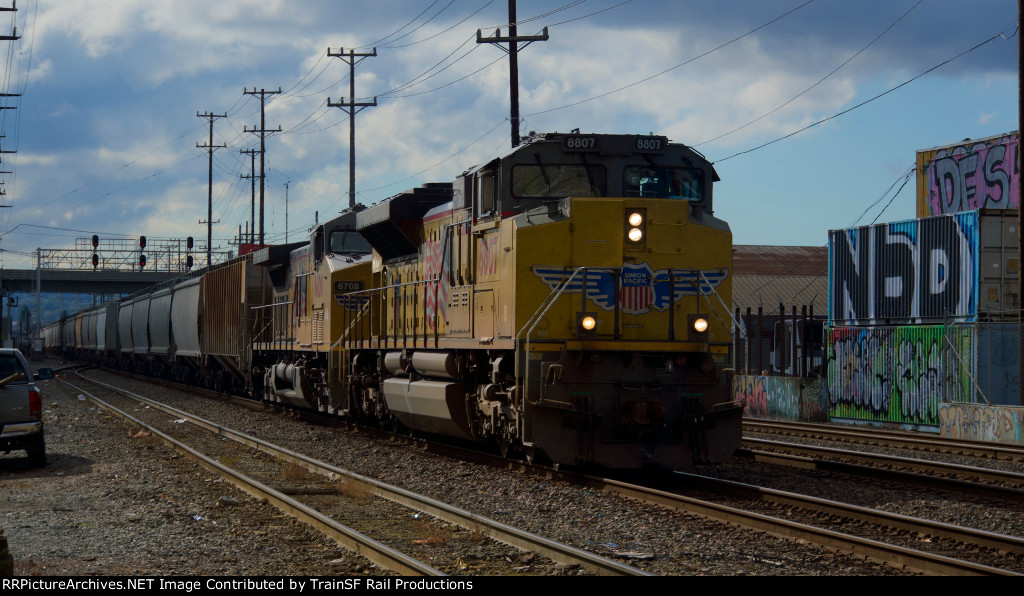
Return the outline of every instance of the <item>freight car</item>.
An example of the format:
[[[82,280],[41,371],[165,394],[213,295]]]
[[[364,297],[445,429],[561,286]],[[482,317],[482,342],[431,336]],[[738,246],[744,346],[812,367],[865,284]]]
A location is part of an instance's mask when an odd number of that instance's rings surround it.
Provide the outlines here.
[[[195,275],[123,300],[118,307],[119,338],[120,364],[271,401],[467,440],[563,464],[592,464],[611,468],[680,467],[729,458],[739,444],[742,404],[731,401],[731,295],[732,237],[728,225],[713,215],[714,168],[700,154],[663,136],[536,134],[509,153],[463,173],[453,183],[431,184],[407,191],[368,208],[357,206],[313,227],[308,243],[267,247]],[[87,317],[65,319],[42,333],[46,341],[87,354],[101,352],[98,331],[80,332],[100,322],[99,311]]]

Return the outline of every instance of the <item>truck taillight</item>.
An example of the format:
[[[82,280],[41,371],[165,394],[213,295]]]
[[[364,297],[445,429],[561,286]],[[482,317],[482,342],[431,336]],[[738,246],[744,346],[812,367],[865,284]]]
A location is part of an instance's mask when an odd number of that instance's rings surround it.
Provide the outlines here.
[[[39,391],[33,389],[29,391],[30,403],[30,416],[35,417],[41,417],[42,411],[41,395]]]

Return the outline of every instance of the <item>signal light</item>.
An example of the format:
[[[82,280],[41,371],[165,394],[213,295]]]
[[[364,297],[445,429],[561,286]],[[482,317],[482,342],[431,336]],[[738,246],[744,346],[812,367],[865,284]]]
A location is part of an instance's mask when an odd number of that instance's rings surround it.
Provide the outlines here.
[[[186,266],[189,270],[192,268],[194,264],[194,260],[192,255],[187,255],[186,260]]]
[[[193,237],[189,236],[186,240],[186,246],[188,250],[192,250],[194,246],[194,242]]]
[[[92,262],[94,269],[95,270],[98,266],[99,262],[99,258],[97,254],[95,252],[92,256]]]
[[[92,238],[92,245],[95,249],[97,248],[99,243],[99,239],[98,235],[93,235]]]
[[[141,236],[140,239],[140,247],[143,249],[147,248],[146,247],[146,238],[145,236]]]
[[[140,255],[139,263],[141,268],[144,268],[146,265],[146,256],[143,254],[144,255]]]

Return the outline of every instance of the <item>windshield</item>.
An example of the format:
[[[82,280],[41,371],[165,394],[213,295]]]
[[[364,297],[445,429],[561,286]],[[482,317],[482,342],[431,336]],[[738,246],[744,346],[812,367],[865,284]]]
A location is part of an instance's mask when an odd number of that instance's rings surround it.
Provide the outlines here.
[[[357,232],[348,230],[337,230],[330,233],[329,252],[334,254],[353,253],[367,254],[371,252],[371,247],[364,237]]]
[[[692,201],[699,201],[703,199],[703,172],[698,169],[662,167],[657,166],[625,167],[625,179],[624,184],[626,196],[681,199]]]
[[[543,197],[593,197],[606,195],[606,173],[603,165],[530,165],[515,165],[512,174],[512,189],[515,196],[524,198]]]

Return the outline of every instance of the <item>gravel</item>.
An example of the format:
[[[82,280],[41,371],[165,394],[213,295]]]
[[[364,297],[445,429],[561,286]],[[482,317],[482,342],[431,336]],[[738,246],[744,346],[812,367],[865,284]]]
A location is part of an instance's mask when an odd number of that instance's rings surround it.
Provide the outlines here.
[[[121,575],[349,575],[379,575],[385,572],[264,503],[255,500],[150,438],[135,437],[129,427],[56,381],[42,382],[49,463],[45,469],[29,470],[22,451],[0,456],[0,529],[6,530],[16,576]],[[443,500],[482,515],[610,557],[618,557],[651,572],[667,575],[897,575],[908,572],[813,546],[555,481],[548,481],[400,447],[350,431],[312,425],[279,413],[256,411],[120,379],[115,383],[161,399],[174,406],[201,412],[205,418],[351,470]],[[409,553],[429,557],[429,551]]]

